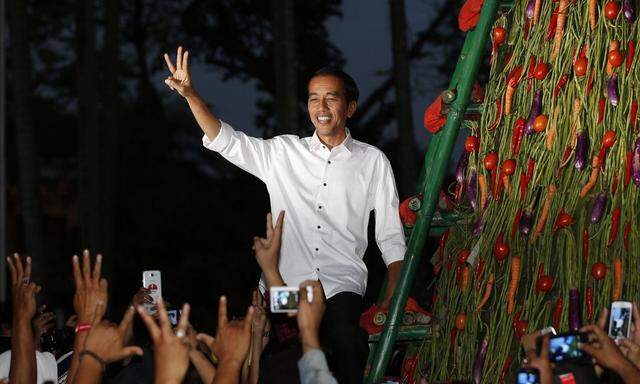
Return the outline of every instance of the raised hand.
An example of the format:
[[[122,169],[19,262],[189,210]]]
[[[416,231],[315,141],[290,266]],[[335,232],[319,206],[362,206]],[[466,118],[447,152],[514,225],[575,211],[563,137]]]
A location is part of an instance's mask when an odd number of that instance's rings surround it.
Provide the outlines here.
[[[96,354],[106,363],[115,362],[134,355],[142,355],[143,352],[141,348],[136,346],[125,346],[124,342],[126,331],[132,321],[135,311],[133,307],[129,307],[118,326],[108,321],[104,320],[100,321],[96,314],[94,322],[86,340],[85,349]],[[97,310],[102,311],[99,307],[105,304],[99,304]]]
[[[260,291],[257,289],[253,291],[252,306],[254,310],[254,315],[252,323],[252,329],[253,337],[258,339],[258,340],[262,341],[263,333],[265,329],[267,321],[266,305]]]
[[[317,281],[308,280],[300,284],[299,291],[300,300],[297,316],[297,321],[303,346],[305,352],[310,349],[320,348],[319,335],[319,330],[321,322],[325,309],[324,296],[321,284]],[[307,293],[307,287],[312,287],[313,299],[310,302]]]
[[[191,79],[188,68],[188,60],[189,52],[185,50],[183,54],[183,49],[180,45],[177,50],[176,62],[175,67],[172,63],[168,54],[164,53],[164,58],[170,73],[165,82],[171,90],[175,90],[182,96],[186,98],[192,95],[194,91],[193,91]]]
[[[14,320],[25,321],[30,323],[36,312],[36,302],[35,295],[40,292],[41,287],[30,281],[31,275],[31,258],[27,256],[26,261],[24,266],[21,258],[19,254],[15,253],[12,257],[7,257],[8,266],[10,270],[11,288],[13,299],[13,312]]]
[[[82,268],[80,265],[80,261],[77,255],[74,255],[72,261],[74,278],[76,289],[73,302],[74,308],[78,317],[77,321],[79,325],[93,324],[96,320],[100,321],[104,315],[106,308],[108,299],[107,286],[107,280],[101,277],[102,256],[99,253],[96,257],[93,269],[91,267],[90,254],[88,250],[84,250],[82,257]]]
[[[254,315],[254,307],[249,307],[245,317],[242,321],[238,320],[229,321],[227,315],[227,304],[225,296],[221,296],[219,301],[218,322],[218,326],[215,338],[205,334],[198,334],[198,339],[206,344],[218,359],[222,370],[222,364],[241,367],[249,351],[249,344],[251,336],[251,327]]]
[[[157,324],[152,316],[147,313],[143,306],[138,306],[137,310],[148,330],[154,345],[154,371],[155,383],[181,383],[187,371],[189,364],[189,352],[190,348],[186,338],[189,321],[189,316],[190,308],[189,304],[184,304],[182,310],[182,315],[174,333],[170,323],[163,298],[157,300],[159,324]]]
[[[253,249],[255,252],[256,259],[266,278],[268,286],[277,285],[284,285],[278,269],[281,240],[284,217],[284,211],[280,211],[275,227],[273,226],[271,213],[268,214],[266,220],[266,238],[254,237]]]
[[[619,340],[624,355],[640,370],[640,315],[637,304],[633,303],[632,317],[631,332],[628,339],[623,339]]]
[[[553,381],[553,372],[549,358],[549,354],[550,348],[549,341],[550,339],[548,334],[544,336],[539,356],[536,352],[535,349],[531,348],[526,351],[527,354],[528,366],[534,368],[538,369],[540,376],[540,384],[551,384]]]

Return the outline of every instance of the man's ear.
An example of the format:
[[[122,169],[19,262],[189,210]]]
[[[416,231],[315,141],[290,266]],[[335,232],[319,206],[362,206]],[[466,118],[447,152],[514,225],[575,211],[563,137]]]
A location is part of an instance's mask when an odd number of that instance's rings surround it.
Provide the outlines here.
[[[351,118],[355,112],[357,108],[357,102],[355,101],[351,101],[348,106],[347,115],[348,118]]]

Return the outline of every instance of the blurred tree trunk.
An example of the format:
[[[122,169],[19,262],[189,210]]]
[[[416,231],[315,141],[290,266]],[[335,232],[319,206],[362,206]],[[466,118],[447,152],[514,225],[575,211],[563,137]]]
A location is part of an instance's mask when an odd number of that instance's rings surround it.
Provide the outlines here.
[[[275,134],[297,134],[300,130],[298,117],[296,55],[295,51],[294,0],[272,0],[273,24],[274,64],[276,89],[275,99],[277,122]]]
[[[118,144],[119,134],[120,99],[119,94],[119,75],[120,67],[119,62],[120,26],[119,22],[120,6],[120,0],[105,0],[105,19],[103,72],[104,86],[103,110],[104,114],[102,132],[103,132],[102,159],[104,187],[102,189],[102,207],[104,251],[108,256],[112,256],[117,246],[117,215],[120,198],[119,189],[121,158]],[[107,272],[111,267],[112,263],[108,262],[104,265]],[[105,260],[115,260],[114,257],[109,257]]]
[[[100,165],[100,133],[98,119],[96,28],[96,11],[95,0],[79,0],[77,4],[76,40],[78,53],[77,58],[78,122],[79,139],[78,143],[79,171],[79,193],[81,236],[83,246],[97,252],[103,252],[101,206],[102,201],[100,183],[102,171]]]
[[[417,173],[417,165],[416,148],[412,115],[409,52],[407,48],[405,5],[404,0],[389,0],[389,4],[392,34],[393,66],[395,93],[395,113],[398,124],[398,129],[400,149],[400,161],[401,167],[398,172],[399,176],[399,189],[401,197],[415,192]]]
[[[37,155],[34,126],[31,118],[32,110],[30,103],[30,95],[32,90],[31,65],[28,17],[26,2],[22,0],[9,0],[11,47],[12,83],[13,89],[16,138],[20,200],[25,249],[36,260],[33,265],[35,279],[42,278],[45,267],[45,259],[42,232],[41,213],[39,199]]]

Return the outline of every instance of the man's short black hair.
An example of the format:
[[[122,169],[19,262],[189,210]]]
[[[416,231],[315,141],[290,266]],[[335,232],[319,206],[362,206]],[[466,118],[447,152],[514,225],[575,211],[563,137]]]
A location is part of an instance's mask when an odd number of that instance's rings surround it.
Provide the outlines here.
[[[322,76],[332,76],[336,77],[342,81],[345,92],[345,95],[348,103],[353,101],[357,102],[359,97],[359,90],[357,85],[355,81],[352,77],[342,70],[336,67],[327,66],[322,68],[315,72],[313,77]]]

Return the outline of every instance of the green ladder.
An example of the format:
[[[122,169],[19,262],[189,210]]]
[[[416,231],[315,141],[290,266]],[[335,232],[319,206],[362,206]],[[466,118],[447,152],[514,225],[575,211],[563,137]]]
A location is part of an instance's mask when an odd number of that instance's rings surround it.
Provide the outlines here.
[[[401,276],[395,291],[382,333],[370,336],[370,343],[374,343],[370,355],[370,370],[365,380],[367,384],[377,383],[381,381],[390,361],[395,342],[419,342],[429,336],[431,331],[430,326],[401,326],[403,310],[413,283],[427,236],[443,232],[434,227],[433,221],[440,190],[447,170],[447,166],[469,103],[474,81],[478,72],[498,9],[507,10],[512,9],[513,1],[485,0],[478,23],[474,29],[467,34],[448,89],[443,94],[443,100],[448,106],[448,114],[445,127],[432,137],[425,155],[424,162],[417,189],[423,196],[423,201],[417,216],[417,220],[411,234],[401,272]]]

